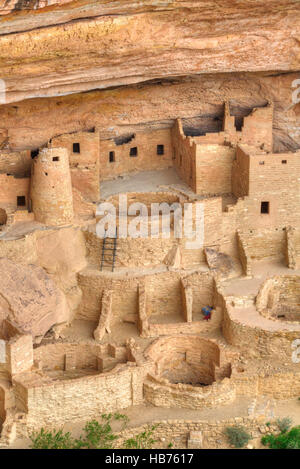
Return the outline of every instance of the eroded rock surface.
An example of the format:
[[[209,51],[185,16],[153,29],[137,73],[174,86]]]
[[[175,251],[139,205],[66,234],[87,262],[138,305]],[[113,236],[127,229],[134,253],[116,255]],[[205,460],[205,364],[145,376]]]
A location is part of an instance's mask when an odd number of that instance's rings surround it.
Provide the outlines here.
[[[232,99],[241,113],[254,107],[265,106],[267,98],[274,101],[274,119],[273,130],[275,151],[295,150],[300,147],[300,104],[292,104],[292,82],[300,77],[298,73],[261,75],[245,73],[241,74],[222,74],[202,76],[116,89],[99,91],[55,98],[28,100],[15,104],[0,106],[0,126],[7,129],[11,148],[15,149],[36,148],[44,144],[55,135],[89,129],[95,126],[100,130],[101,138],[110,138],[127,133],[171,127],[178,116],[187,119],[186,126],[197,127],[199,120],[210,121],[222,115],[224,99]]]
[[[228,0],[221,3],[214,1],[154,1],[130,2],[77,1],[36,11],[19,12],[4,16],[0,21],[1,51],[0,78],[5,81],[6,93],[6,102],[18,101],[26,98],[52,96],[137,83],[160,78],[211,73],[237,72],[296,71],[299,67],[300,49],[299,45],[300,21],[299,3],[295,0],[244,1],[234,2]]]
[[[69,320],[69,310],[63,293],[57,288],[53,282],[42,268],[32,265],[23,266],[15,263],[6,258],[0,258],[1,279],[0,286],[0,321],[7,319],[24,333],[29,333],[36,337],[44,335],[51,327],[57,323],[61,323]]]

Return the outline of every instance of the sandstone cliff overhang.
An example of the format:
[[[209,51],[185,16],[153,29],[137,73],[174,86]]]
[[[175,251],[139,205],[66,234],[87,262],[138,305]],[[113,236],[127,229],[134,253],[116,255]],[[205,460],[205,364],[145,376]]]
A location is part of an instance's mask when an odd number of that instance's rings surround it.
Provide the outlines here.
[[[46,2],[29,2],[29,8],[0,16],[0,77],[5,83],[7,103],[35,97],[47,97],[149,81],[154,79],[211,73],[238,72],[296,71],[299,67],[300,49],[299,45],[300,27],[299,1],[293,0],[242,1],[236,2],[228,0],[222,2],[201,0],[197,1],[156,1],[134,2],[122,0],[117,2],[78,0],[70,3],[54,2],[59,4],[36,10],[30,10],[30,3],[35,3],[34,8],[41,6]]]

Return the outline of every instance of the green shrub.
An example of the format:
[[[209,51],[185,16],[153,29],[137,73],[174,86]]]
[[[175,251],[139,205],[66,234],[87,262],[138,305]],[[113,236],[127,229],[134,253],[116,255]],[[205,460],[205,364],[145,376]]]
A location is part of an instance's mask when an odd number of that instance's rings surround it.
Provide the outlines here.
[[[268,435],[263,437],[261,441],[263,445],[267,446],[272,449],[300,449],[300,426],[296,426],[289,431],[282,432],[278,435]]]
[[[276,422],[278,427],[281,433],[285,433],[286,432],[291,428],[292,424],[292,419],[289,417],[284,417],[286,418],[279,419],[278,418]]]
[[[225,429],[225,433],[228,439],[230,444],[236,448],[242,448],[248,443],[252,436],[248,434],[244,427],[240,426],[231,426],[233,427],[228,427]]]
[[[47,431],[42,428],[39,432],[35,432],[29,436],[32,443],[30,447],[33,449],[69,449],[73,448],[75,443],[70,433],[65,433],[61,430],[57,431],[58,430]]]
[[[80,437],[79,439],[75,441],[75,445],[77,449],[112,449],[113,443],[118,437],[113,433],[112,426],[112,421],[123,421],[123,426],[127,425],[128,418],[124,415],[117,413],[113,414],[103,414],[101,417],[102,422],[100,424],[97,420],[88,421],[84,428],[85,435]]]
[[[157,426],[152,426],[150,430],[142,432],[134,437],[129,439],[124,442],[124,448],[129,449],[150,449],[157,440],[153,440],[153,433]]]
[[[39,432],[35,432],[30,435],[32,449],[113,449],[113,444],[119,437],[113,432],[112,427],[113,420],[121,422],[121,431],[125,428],[128,422],[128,417],[122,414],[115,413],[113,414],[102,414],[100,422],[94,420],[87,422],[83,430],[84,434],[77,439],[73,439],[70,433],[64,433],[63,430],[46,430],[42,428]],[[124,442],[124,447],[130,449],[136,449],[151,448],[156,441],[153,437],[153,432],[157,426],[152,426],[149,430],[140,433]]]

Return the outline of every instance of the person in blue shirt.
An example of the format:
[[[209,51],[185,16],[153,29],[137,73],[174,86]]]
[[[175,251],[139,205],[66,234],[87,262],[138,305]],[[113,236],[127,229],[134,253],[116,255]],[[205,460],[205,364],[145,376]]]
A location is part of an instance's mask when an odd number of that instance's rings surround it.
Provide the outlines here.
[[[211,313],[213,309],[213,306],[206,306],[202,308],[202,312],[204,316],[204,320],[208,320],[211,319]]]

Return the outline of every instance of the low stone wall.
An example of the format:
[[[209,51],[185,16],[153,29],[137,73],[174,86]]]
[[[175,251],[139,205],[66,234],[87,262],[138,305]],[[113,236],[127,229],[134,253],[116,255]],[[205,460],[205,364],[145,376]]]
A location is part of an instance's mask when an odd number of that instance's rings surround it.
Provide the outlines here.
[[[128,238],[118,238],[117,242],[116,261],[115,263],[116,267],[126,267],[130,268],[139,267],[150,267],[164,264],[165,259],[177,242],[172,236],[170,239],[154,239],[150,237],[144,238]],[[97,237],[96,233],[89,231],[84,232],[86,241],[88,262],[92,266],[99,268],[101,264],[103,240]]]
[[[130,192],[123,194],[117,194],[107,198],[105,201],[113,204],[116,208],[119,214],[119,204],[120,200],[127,200],[127,206],[126,209],[130,205],[136,203],[141,203],[147,206],[148,211],[148,215],[150,215],[151,205],[154,204],[160,204],[164,203],[168,204],[179,203],[181,206],[186,200],[186,198],[176,192],[149,192],[145,193],[141,192]]]
[[[146,357],[154,363],[155,373],[147,376],[144,386],[145,399],[156,406],[169,407],[178,407],[196,409],[207,407],[211,407],[232,401],[235,397],[235,387],[230,383],[231,367],[217,343],[194,335],[182,336],[178,335],[159,339],[152,343],[145,353]]]
[[[152,430],[153,426],[155,427],[153,431],[153,439],[157,441],[154,445],[155,448],[168,448],[169,443],[172,443],[172,448],[177,449],[195,448],[212,449],[229,449],[230,445],[225,434],[225,429],[229,426],[234,426],[238,425],[243,426],[255,441],[255,446],[260,446],[258,442],[264,434],[268,432],[269,428],[266,424],[267,418],[263,416],[259,418],[239,417],[226,420],[217,421],[191,420],[172,420],[168,419],[163,421],[157,420],[138,427],[131,427],[120,433],[120,439],[118,442],[118,447],[122,447],[124,440],[131,438],[142,432]],[[201,435],[202,444],[193,445],[190,438],[197,432],[200,437]],[[272,421],[272,427],[277,428],[276,424]]]
[[[45,426],[52,427],[63,425],[67,422],[79,420],[89,420],[102,413],[118,411],[133,405],[140,405],[143,401],[143,385],[144,377],[147,372],[147,366],[138,366],[129,363],[125,365],[118,365],[110,372],[74,379],[54,381],[38,375],[28,377],[20,376],[15,381],[15,390],[17,409],[27,413],[27,427],[29,431],[35,430]]]
[[[39,363],[39,368],[46,370],[66,370],[66,359],[72,362],[74,369],[82,370],[87,369],[98,370],[98,360],[106,356],[117,358],[122,362],[126,362],[127,356],[126,347],[117,347],[112,344],[88,344],[84,343],[80,344],[74,343],[54,343],[40,346],[34,349],[34,360]]]
[[[196,273],[187,276],[178,270],[158,272],[154,272],[147,275],[138,274],[126,275],[116,272],[112,275],[95,269],[85,269],[78,274],[78,284],[82,291],[82,299],[77,318],[90,320],[98,322],[100,314],[102,297],[104,290],[112,290],[112,324],[125,318],[129,315],[134,315],[138,318],[139,301],[138,296],[138,288],[143,285],[145,290],[144,307],[146,312],[143,320],[151,318],[151,323],[156,324],[155,318],[171,315],[180,318],[180,323],[184,322],[181,280],[183,275],[193,292],[193,314],[200,314],[202,307],[213,302],[214,291],[215,287],[212,275],[208,272]]]
[[[273,374],[262,370],[248,371],[246,364],[244,368],[240,367],[234,367],[232,373],[230,381],[235,388],[237,396],[247,396],[255,399],[258,396],[265,396],[269,398],[281,400],[294,398],[300,396],[300,368],[287,369],[283,369],[279,372],[274,371]]]
[[[287,324],[272,321],[264,327],[250,322],[247,325],[247,319],[242,316],[247,314],[245,309],[238,310],[241,316],[239,319],[234,313],[234,307],[227,303],[224,309],[224,317],[222,327],[224,336],[228,343],[237,347],[249,355],[249,350],[252,357],[258,357],[266,359],[275,358],[283,362],[291,363],[293,350],[292,345],[293,341],[300,338],[300,329],[299,325]],[[275,323],[279,323],[279,327],[270,327]],[[254,314],[260,314],[254,309]],[[264,317],[263,321],[268,321]]]
[[[282,275],[280,276],[275,276],[266,280],[260,289],[256,299],[256,309],[264,316],[276,320],[278,318],[285,322],[300,322],[300,277],[296,275]]]
[[[149,376],[148,377],[144,384],[144,393],[146,401],[157,407],[199,409],[211,408],[232,402],[236,396],[235,388],[230,381],[230,379],[226,378],[221,382],[216,382],[209,386],[205,387],[197,387],[180,383],[176,384],[171,383],[166,379]]]

